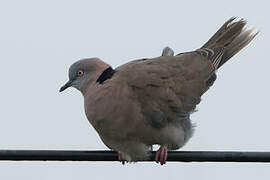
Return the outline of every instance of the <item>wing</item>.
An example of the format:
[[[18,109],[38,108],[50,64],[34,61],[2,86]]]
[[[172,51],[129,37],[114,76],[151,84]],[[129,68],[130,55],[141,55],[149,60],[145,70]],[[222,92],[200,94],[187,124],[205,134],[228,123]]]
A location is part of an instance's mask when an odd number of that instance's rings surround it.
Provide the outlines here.
[[[193,111],[200,100],[201,95],[210,87],[207,81],[214,71],[212,63],[203,53],[197,52],[192,52],[188,53],[184,53],[177,56],[162,56],[157,58],[137,60],[126,64],[116,69],[117,73],[121,73],[122,81],[125,81],[135,95],[141,106],[141,111],[145,118],[153,127],[160,128],[164,127],[169,123],[177,123],[189,118],[189,114]]]

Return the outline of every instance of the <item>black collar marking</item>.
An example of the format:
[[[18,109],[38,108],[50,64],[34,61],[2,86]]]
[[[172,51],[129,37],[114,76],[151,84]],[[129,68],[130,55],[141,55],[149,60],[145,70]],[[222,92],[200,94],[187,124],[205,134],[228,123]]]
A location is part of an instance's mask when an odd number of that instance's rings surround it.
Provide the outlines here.
[[[109,79],[114,75],[115,71],[115,70],[110,67],[106,69],[101,73],[101,74],[96,81],[97,83],[101,84],[108,79]]]

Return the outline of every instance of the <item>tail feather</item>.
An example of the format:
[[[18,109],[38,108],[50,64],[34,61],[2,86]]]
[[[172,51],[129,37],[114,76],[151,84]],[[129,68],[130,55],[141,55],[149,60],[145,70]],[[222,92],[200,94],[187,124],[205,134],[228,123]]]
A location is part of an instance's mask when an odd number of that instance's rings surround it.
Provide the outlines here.
[[[236,18],[237,17],[233,17],[231,18],[225,22],[219,30],[202,46],[202,48],[206,48],[209,47],[214,44],[219,37],[221,37],[221,35],[223,35],[227,29],[230,23],[231,24]]]
[[[221,66],[228,60],[233,56],[238,53],[241,49],[248,45],[255,37],[259,32],[257,31],[253,32],[255,31],[252,29],[244,31],[227,47],[227,49],[224,54],[221,63],[220,62],[219,67]]]
[[[255,29],[249,29],[245,28],[247,23],[246,21],[242,19],[238,21],[234,22],[235,18],[236,17],[233,17],[228,20],[208,41],[201,47],[204,48],[213,49],[222,48],[224,49],[222,57],[217,67],[218,68],[220,67],[249,43],[249,42],[259,33],[253,30]]]

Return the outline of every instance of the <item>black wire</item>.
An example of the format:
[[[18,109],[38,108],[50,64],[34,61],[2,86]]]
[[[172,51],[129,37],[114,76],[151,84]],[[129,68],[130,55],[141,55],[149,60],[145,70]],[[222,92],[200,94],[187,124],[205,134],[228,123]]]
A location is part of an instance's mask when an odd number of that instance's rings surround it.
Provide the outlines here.
[[[118,156],[116,152],[112,151],[85,151],[53,150],[0,150],[0,161],[62,161],[118,161]],[[178,162],[270,162],[270,152],[245,152],[223,151],[169,151],[167,161]],[[155,152],[151,151],[149,154],[149,159],[143,161],[154,161]]]

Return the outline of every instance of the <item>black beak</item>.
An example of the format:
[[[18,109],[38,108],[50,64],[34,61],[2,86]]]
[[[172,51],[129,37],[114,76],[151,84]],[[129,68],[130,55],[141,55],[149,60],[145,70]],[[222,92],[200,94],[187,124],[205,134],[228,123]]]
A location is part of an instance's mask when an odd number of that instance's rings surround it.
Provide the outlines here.
[[[65,85],[60,88],[59,92],[61,92],[70,87],[72,83],[72,81],[70,79]]]

